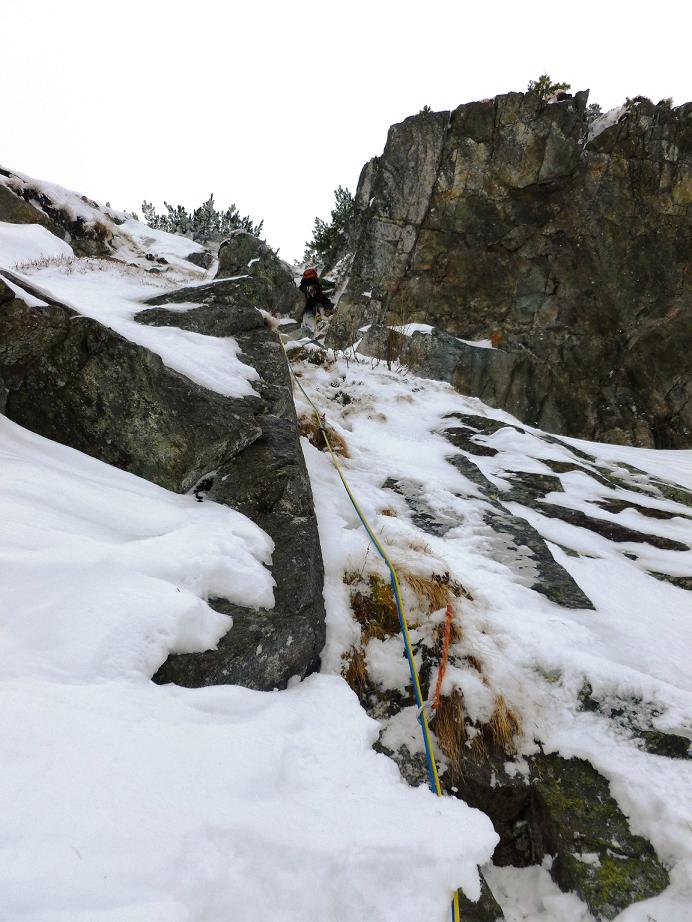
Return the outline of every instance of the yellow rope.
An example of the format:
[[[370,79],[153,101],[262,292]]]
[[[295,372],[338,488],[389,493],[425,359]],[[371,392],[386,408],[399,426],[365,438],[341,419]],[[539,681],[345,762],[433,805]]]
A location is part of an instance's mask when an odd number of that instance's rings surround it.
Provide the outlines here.
[[[388,567],[392,578],[401,616],[401,626],[407,651],[412,651],[408,625],[396,569],[389,556],[376,536],[350,488],[336,455],[331,445],[328,434],[321,415],[317,407],[305,390],[292,367],[286,352],[287,363],[292,377],[312,409],[323,436],[333,464],[354,508],[367,533]],[[416,664],[411,652],[409,662],[417,700],[421,707],[419,717],[425,740],[436,796],[443,796],[436,761],[434,756],[428,723],[424,708],[422,707],[423,699]],[[460,922],[458,891],[455,889],[452,901],[452,922]]]

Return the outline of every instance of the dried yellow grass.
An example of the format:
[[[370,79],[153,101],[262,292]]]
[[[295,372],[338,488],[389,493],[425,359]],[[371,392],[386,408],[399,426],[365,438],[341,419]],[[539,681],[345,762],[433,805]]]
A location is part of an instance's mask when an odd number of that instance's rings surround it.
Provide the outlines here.
[[[314,414],[303,414],[298,421],[298,426],[300,434],[306,437],[310,443],[321,451],[327,451],[328,447],[323,430],[326,430],[328,440],[334,454],[349,458],[350,454],[346,443],[342,436],[325,423],[319,424]]]
[[[479,731],[470,739],[470,750],[474,760],[478,762],[483,761],[488,758],[488,751],[483,733]]]
[[[483,673],[482,665],[479,659],[475,655],[471,654],[466,654],[464,657],[464,661],[473,668],[476,672]]]
[[[450,623],[450,644],[454,644],[460,642],[462,639],[462,630],[453,617]],[[433,632],[435,645],[441,647],[444,641],[445,627],[445,621],[444,621],[437,625],[436,625]]]
[[[369,679],[364,650],[360,647],[353,646],[343,658],[342,675],[345,680],[351,689],[360,697],[364,694],[369,683]]]
[[[502,694],[495,697],[495,704],[493,713],[487,727],[493,743],[504,751],[508,755],[516,755],[516,738],[522,729],[519,717],[507,704]]]
[[[404,569],[399,569],[399,574],[411,588],[421,604],[428,606],[429,613],[446,607],[451,600],[451,594],[449,586],[433,576],[429,577],[422,577]]]
[[[463,701],[462,694],[455,688],[450,696],[442,698],[430,725],[435,734],[441,748],[448,760],[451,768],[456,773],[461,772],[461,757],[462,747],[466,741],[467,737],[464,718]]]

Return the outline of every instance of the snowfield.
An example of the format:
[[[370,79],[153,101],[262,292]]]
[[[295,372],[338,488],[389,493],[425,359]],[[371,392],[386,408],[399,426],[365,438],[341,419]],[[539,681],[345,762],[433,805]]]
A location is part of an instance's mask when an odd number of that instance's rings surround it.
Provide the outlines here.
[[[234,686],[187,690],[171,686],[159,688],[148,682],[4,680],[0,704],[4,754],[2,787],[3,829],[0,870],[4,918],[37,922],[188,922],[196,920],[279,918],[288,922],[334,918],[389,920],[394,904],[401,919],[446,919],[452,885],[463,884],[472,895],[478,890],[475,863],[486,859],[496,840],[487,818],[457,801],[440,802],[424,789],[408,789],[388,758],[370,750],[378,731],[341,678],[317,676],[281,693],[260,693]]]
[[[637,700],[657,729],[692,739],[692,653],[689,592],[649,576],[648,569],[688,578],[692,572],[692,551],[666,551],[641,543],[614,543],[599,535],[511,502],[506,507],[532,524],[548,540],[551,553],[592,601],[596,611],[562,608],[527,587],[533,572],[529,561],[524,577],[482,517],[488,506],[476,486],[446,460],[459,452],[440,434],[455,422],[448,414],[469,414],[520,425],[524,433],[507,426],[484,440],[499,452],[494,457],[474,456],[473,461],[498,488],[508,484],[507,470],[552,474],[542,460],[567,461],[571,444],[620,470],[622,462],[692,487],[692,451],[654,451],[565,439],[562,445],[543,441],[540,432],[473,398],[464,398],[446,384],[422,379],[353,354],[325,366],[304,362],[296,366],[302,382],[328,423],[345,442],[350,456],[340,463],[374,530],[399,568],[421,575],[451,572],[474,598],[462,601],[456,614],[463,639],[452,646],[442,688],[445,695],[458,688],[471,719],[488,720],[498,692],[518,710],[524,729],[520,750],[526,756],[538,750],[533,739],[542,739],[546,751],[586,759],[610,781],[611,791],[635,833],[646,836],[671,871],[671,886],[657,898],[634,904],[617,917],[619,922],[688,922],[692,912],[692,761],[651,755],[601,715],[578,708],[579,691],[588,680],[596,698],[608,701]],[[385,572],[371,548],[327,455],[303,440],[314,493],[325,561],[328,634],[322,668],[339,673],[345,655],[361,634],[352,614],[344,572]],[[561,505],[587,511],[590,515],[692,545],[692,510],[680,503],[627,490],[605,490],[583,472],[562,473]],[[484,867],[490,885],[496,883],[507,921],[590,922],[592,915],[574,894],[561,894],[543,868],[515,869]],[[397,637],[367,643],[367,669],[382,689],[404,689],[408,677]],[[385,722],[382,742],[394,751],[405,744],[412,753],[424,752],[414,707]],[[410,507],[396,491],[382,487],[387,478],[407,485],[420,508],[450,529],[441,538],[415,525]],[[589,502],[605,494],[669,513],[671,519],[654,521],[629,508],[615,518]],[[435,620],[417,624],[413,615],[412,640],[430,639]],[[487,684],[463,661],[468,653],[481,660]],[[301,393],[294,392],[300,416],[311,411]],[[409,590],[407,604],[415,612],[416,598]],[[446,765],[444,753],[437,749],[438,764]]]
[[[0,686],[3,770],[0,776],[0,918],[13,922],[253,922],[263,917],[289,922],[444,921],[455,886],[477,899],[480,864],[509,922],[594,922],[578,896],[559,892],[545,867],[496,869],[488,863],[498,838],[487,816],[459,801],[406,785],[393,761],[371,749],[373,742],[423,752],[414,707],[378,722],[367,716],[342,677],[344,659],[362,635],[352,611],[345,573],[384,573],[327,456],[302,439],[317,509],[324,561],[327,634],[321,674],[271,693],[230,686],[194,689],[155,685],[150,678],[169,654],[212,648],[233,624],[207,604],[216,595],[250,607],[272,607],[271,540],[246,517],[222,505],[178,495],[27,431],[0,415],[0,641],[4,665]],[[639,489],[643,478],[622,465],[692,488],[692,451],[654,452],[567,439],[547,442],[540,432],[449,388],[351,354],[312,364],[308,349],[293,363],[302,383],[348,448],[343,472],[399,570],[423,577],[448,572],[469,592],[454,605],[460,636],[452,644],[442,693],[460,690],[471,720],[487,721],[500,694],[521,717],[520,757],[538,748],[587,759],[605,776],[633,831],[648,838],[671,873],[666,892],[622,911],[616,922],[690,922],[692,911],[692,761],[652,755],[603,714],[577,707],[585,681],[600,701],[634,700],[655,729],[692,739],[690,592],[650,575],[691,576],[692,551],[659,549],[645,542],[616,542],[513,500],[505,506],[546,538],[550,552],[592,602],[595,610],[561,607],[531,588],[536,572],[530,553],[515,550],[484,521],[490,505],[480,486],[448,460],[461,452],[443,434],[461,413],[509,424],[484,438],[498,453],[472,459],[500,498],[510,472],[553,473],[546,463],[571,461],[575,447],[597,460],[562,474],[561,506],[687,545],[692,543],[690,508],[675,499]],[[165,363],[203,386],[237,398],[252,395],[256,371],[243,363],[237,342],[134,322],[145,298],[206,277],[183,257],[199,247],[111,211],[119,219],[119,260],[72,259],[70,247],[39,226],[0,226],[0,267],[13,272],[15,292],[32,304],[53,297],[160,355]],[[370,638],[366,650],[367,671],[382,690],[407,691],[409,680],[400,637]],[[631,479],[606,495],[669,515],[654,520],[631,507],[616,515],[594,504],[605,495],[592,476],[596,462]],[[445,612],[417,618],[415,597],[404,583],[413,644],[431,639]],[[105,212],[72,193],[43,183],[42,190],[90,221]],[[146,273],[145,249],[168,258],[165,275]],[[482,664],[484,680],[465,662],[470,655]],[[296,390],[299,416],[310,409]]]
[[[4,919],[41,922],[252,920],[278,912],[283,920],[390,918],[392,903],[402,901],[401,919],[445,918],[453,885],[478,893],[477,863],[486,860],[497,839],[486,816],[456,801],[440,801],[425,789],[409,789],[388,759],[370,749],[379,732],[341,678],[318,675],[285,692],[263,693],[228,686],[195,690],[152,684],[149,678],[169,653],[208,649],[228,630],[230,619],[211,610],[204,599],[217,594],[249,606],[272,606],[271,541],[251,521],[228,508],[177,495],[1,420],[0,544],[3,677],[0,683],[0,722],[4,752],[0,796],[3,818],[0,871]]]
[[[42,260],[52,260],[56,261],[74,259],[74,254],[70,245],[57,237],[47,229],[37,224],[18,225],[0,221],[0,267],[10,269],[18,263],[25,263],[38,262]]]

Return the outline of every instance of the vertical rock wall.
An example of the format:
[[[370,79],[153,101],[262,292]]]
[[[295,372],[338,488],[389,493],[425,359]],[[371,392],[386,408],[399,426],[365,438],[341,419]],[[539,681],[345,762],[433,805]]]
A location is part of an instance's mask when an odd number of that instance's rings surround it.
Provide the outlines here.
[[[360,228],[351,277],[341,304],[334,341],[346,342],[363,323],[427,323],[464,340],[494,339],[503,355],[487,356],[482,387],[462,366],[452,378],[460,388],[519,414],[529,422],[560,433],[632,444],[677,447],[692,445],[692,103],[673,109],[644,101],[630,105],[616,122],[588,140],[584,92],[562,102],[547,104],[528,94],[513,93],[439,113],[422,113],[390,128],[384,153],[363,168],[357,194]]]

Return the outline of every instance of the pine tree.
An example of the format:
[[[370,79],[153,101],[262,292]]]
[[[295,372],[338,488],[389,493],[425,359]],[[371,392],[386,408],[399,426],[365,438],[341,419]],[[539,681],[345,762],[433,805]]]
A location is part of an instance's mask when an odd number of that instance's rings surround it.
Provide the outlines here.
[[[150,227],[190,237],[200,243],[218,242],[228,236],[233,230],[242,229],[259,238],[263,227],[263,221],[255,223],[250,216],[241,216],[234,203],[222,213],[216,210],[213,192],[204,203],[190,213],[183,205],[172,206],[168,202],[164,203],[167,214],[157,214],[153,205],[145,200],[142,204],[143,219]]]
[[[601,106],[597,103],[592,103],[587,106],[586,111],[586,117],[587,123],[591,124],[596,119],[602,115],[602,111]]]
[[[331,212],[331,220],[327,222],[318,217],[315,218],[312,239],[306,243],[305,259],[311,261],[324,260],[335,253],[338,248],[346,244],[348,239],[348,232],[356,212],[355,205],[355,199],[347,188],[338,186],[335,192],[335,205]]]
[[[567,83],[553,82],[551,77],[547,74],[541,74],[538,79],[529,81],[527,92],[537,96],[542,100],[546,100],[557,92],[569,90],[571,85]]]

